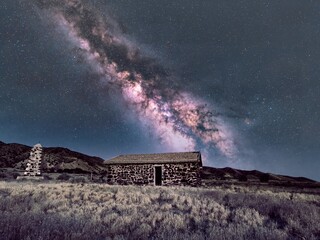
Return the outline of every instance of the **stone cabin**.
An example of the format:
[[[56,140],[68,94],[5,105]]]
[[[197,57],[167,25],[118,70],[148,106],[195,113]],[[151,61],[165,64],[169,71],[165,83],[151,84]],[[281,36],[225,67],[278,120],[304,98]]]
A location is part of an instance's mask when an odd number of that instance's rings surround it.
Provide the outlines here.
[[[130,184],[143,185],[155,185],[160,186],[185,185],[196,186],[200,185],[201,180],[200,177],[200,170],[202,166],[201,153],[199,152],[181,152],[177,153],[144,154],[121,155],[106,161],[105,160],[106,172],[106,177],[107,183],[111,184],[132,185]]]

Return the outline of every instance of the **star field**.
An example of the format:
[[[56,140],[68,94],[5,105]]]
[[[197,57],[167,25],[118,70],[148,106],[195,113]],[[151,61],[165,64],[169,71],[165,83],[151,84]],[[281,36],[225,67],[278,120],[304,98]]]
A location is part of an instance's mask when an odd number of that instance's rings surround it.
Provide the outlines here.
[[[179,150],[191,145],[206,156],[206,164],[218,167],[227,166],[286,174],[304,176],[319,180],[320,158],[320,107],[320,71],[318,65],[320,58],[320,23],[318,17],[320,3],[311,0],[303,2],[296,0],[276,2],[264,1],[169,1],[141,0],[138,5],[135,1],[83,1],[84,5],[107,23],[109,33],[114,39],[119,38],[122,45],[107,45],[91,34],[94,28],[90,24],[100,24],[100,20],[85,19],[77,23],[77,15],[72,15],[61,7],[72,1],[15,1],[4,0],[0,7],[0,122],[0,141],[17,142],[32,145],[39,141],[45,146],[65,146],[81,152],[106,158],[125,153],[146,153]],[[110,72],[106,71],[102,74],[96,70],[107,60],[101,58],[87,61],[95,50],[102,57],[105,49],[107,59],[116,63],[118,73],[140,73],[143,78],[141,94],[137,79],[121,78],[117,88],[108,79]],[[211,112],[213,120],[210,128],[197,122],[196,128],[191,121],[196,118],[189,113],[196,110],[191,107],[190,101],[200,110],[198,101],[205,102],[203,113]],[[189,144],[173,148],[167,137],[173,134],[178,139],[183,139]],[[160,111],[157,115],[140,107],[151,103],[157,103]],[[57,13],[61,13],[68,25],[61,25],[61,20],[54,20]],[[124,59],[123,55],[135,51],[135,59]],[[88,41],[90,48],[78,45],[78,39]],[[221,138],[211,138],[217,129]],[[70,30],[75,31],[75,40],[70,37]],[[210,141],[206,134],[209,129],[216,129],[210,132]],[[71,29],[72,24],[79,24],[78,28]],[[165,120],[163,113],[171,117]],[[54,2],[59,4],[52,8]],[[153,125],[157,121],[162,123]]]

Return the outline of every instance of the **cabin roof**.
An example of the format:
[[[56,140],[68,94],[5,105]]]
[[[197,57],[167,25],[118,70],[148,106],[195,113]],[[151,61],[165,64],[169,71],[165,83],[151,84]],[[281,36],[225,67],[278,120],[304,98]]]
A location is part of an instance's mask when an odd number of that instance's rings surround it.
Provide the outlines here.
[[[147,164],[152,163],[150,164],[175,163],[200,162],[201,164],[201,153],[199,152],[177,152],[173,153],[166,153],[144,154],[138,154],[120,155],[104,162],[107,165],[128,164]]]

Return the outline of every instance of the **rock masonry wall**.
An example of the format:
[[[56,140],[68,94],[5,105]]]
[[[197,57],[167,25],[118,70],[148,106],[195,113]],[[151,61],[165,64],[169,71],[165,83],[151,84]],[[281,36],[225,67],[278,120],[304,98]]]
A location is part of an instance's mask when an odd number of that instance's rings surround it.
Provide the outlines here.
[[[107,183],[111,184],[130,185],[154,185],[154,176],[155,166],[162,166],[162,184],[160,184],[164,186],[181,185],[185,185],[196,186],[200,185],[200,163],[174,163],[172,164],[142,164],[112,165],[108,165],[107,170],[106,177]]]

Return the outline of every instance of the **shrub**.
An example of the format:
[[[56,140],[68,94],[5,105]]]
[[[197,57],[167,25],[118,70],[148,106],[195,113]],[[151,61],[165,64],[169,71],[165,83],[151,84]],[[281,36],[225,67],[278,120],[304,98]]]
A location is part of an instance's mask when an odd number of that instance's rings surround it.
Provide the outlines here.
[[[64,173],[60,174],[57,178],[57,180],[67,181],[72,177],[66,173]]]
[[[5,179],[9,180],[16,179],[19,175],[18,173],[14,172],[0,172],[0,179],[4,179],[5,181]]]
[[[238,179],[238,180],[242,182],[246,182],[248,179],[246,175],[240,175]]]
[[[84,183],[88,182],[88,179],[84,177],[73,177],[71,180],[72,183]]]
[[[265,182],[263,183],[269,182],[270,178],[270,175],[266,173],[264,174],[262,174],[259,179],[260,179],[260,182]]]
[[[230,188],[219,186],[215,188],[208,189],[181,187],[151,187],[129,186],[113,186],[102,184],[81,184],[66,182],[62,183],[42,182],[0,182],[0,225],[1,239],[258,239],[318,239],[320,226],[320,209],[314,202],[320,202],[320,195],[302,194],[290,200],[290,194],[286,192],[277,193],[264,190],[253,190],[246,187]]]
[[[41,176],[45,179],[43,180],[52,180],[52,179],[49,175],[45,174],[44,174]]]
[[[0,172],[0,179],[7,179],[8,178],[8,174],[3,172]]]

